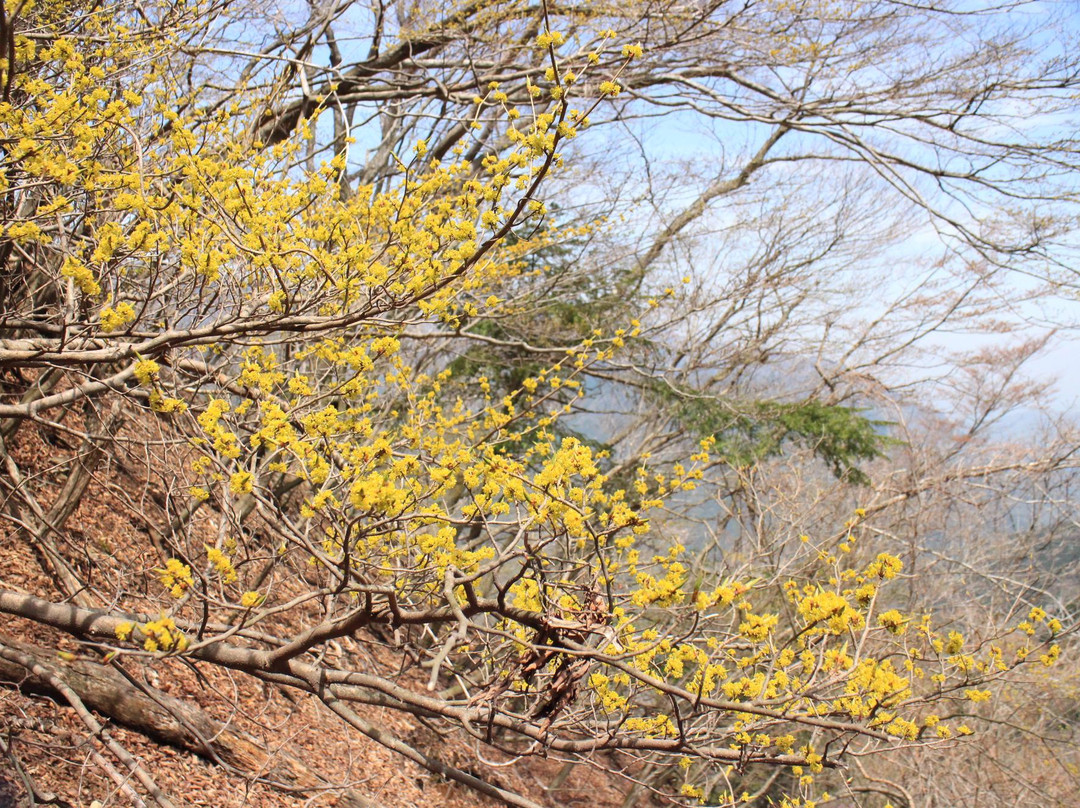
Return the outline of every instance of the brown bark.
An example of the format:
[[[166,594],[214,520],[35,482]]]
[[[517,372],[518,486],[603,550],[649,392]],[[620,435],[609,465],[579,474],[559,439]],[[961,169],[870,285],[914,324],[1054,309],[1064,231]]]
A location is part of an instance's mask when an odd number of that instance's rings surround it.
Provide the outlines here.
[[[166,744],[235,770],[245,776],[253,776],[279,790],[297,792],[333,789],[333,785],[296,756],[283,750],[267,751],[257,740],[218,721],[194,705],[145,686],[145,691],[134,685],[115,669],[89,660],[53,664],[54,654],[42,648],[0,636],[0,643],[33,657],[71,689],[87,707],[117,724],[136,731],[159,743]],[[24,691],[59,698],[63,697],[49,679],[0,656],[0,682],[13,684]],[[343,789],[336,804],[345,808],[374,808],[374,803],[353,789]]]

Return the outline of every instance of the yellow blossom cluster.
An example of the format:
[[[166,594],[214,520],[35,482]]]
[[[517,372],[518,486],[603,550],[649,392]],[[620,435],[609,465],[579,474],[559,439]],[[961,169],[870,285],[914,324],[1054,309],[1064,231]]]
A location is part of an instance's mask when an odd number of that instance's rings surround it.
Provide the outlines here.
[[[216,547],[206,547],[207,559],[224,583],[235,583],[238,579],[238,575],[229,556]]]
[[[159,580],[174,598],[180,598],[193,586],[194,580],[190,567],[177,559],[170,558],[163,569],[157,570]]]
[[[189,642],[186,636],[180,631],[171,617],[163,615],[157,619],[141,624],[126,621],[118,624],[114,632],[117,639],[122,642],[132,640],[137,630],[142,637],[142,645],[145,650],[151,653],[160,652],[184,652],[189,646]]]

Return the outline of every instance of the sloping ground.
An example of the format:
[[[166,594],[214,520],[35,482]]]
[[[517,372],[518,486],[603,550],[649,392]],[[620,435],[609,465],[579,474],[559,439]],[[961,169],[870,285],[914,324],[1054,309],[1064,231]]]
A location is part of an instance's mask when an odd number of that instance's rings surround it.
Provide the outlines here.
[[[458,784],[443,780],[346,726],[317,701],[218,669],[164,658],[151,665],[124,659],[127,680],[92,649],[81,648],[70,638],[18,619],[0,621],[0,640],[9,654],[0,664],[0,807],[30,805],[29,789],[35,801],[77,806],[153,803],[147,791],[106,747],[108,738],[118,742],[176,805],[269,808],[273,806],[366,806],[471,808],[499,804]],[[545,805],[620,807],[624,789],[594,767],[582,765],[567,769],[561,762],[539,758],[509,761],[496,750],[480,748],[456,736],[443,737],[414,717],[370,707],[363,716],[429,755]],[[110,565],[93,565],[96,557],[148,570],[160,563],[151,544],[152,522],[164,515],[153,503],[152,482],[136,479],[117,462],[102,465],[63,532],[65,541],[81,548],[85,558],[82,574],[99,574]],[[29,424],[21,430],[10,452],[44,504],[58,491],[74,452],[58,437]],[[56,592],[17,526],[6,520],[0,528],[0,586],[53,599]],[[390,662],[378,637],[359,635],[334,651],[386,668]],[[88,709],[100,703],[105,714],[96,713],[108,737],[96,737],[56,689],[56,681],[75,690]],[[182,721],[173,723],[174,736],[187,734],[187,749],[152,740],[146,733],[156,726],[159,739],[167,735],[169,698],[183,703]],[[145,724],[140,732],[120,725],[126,714]],[[18,654],[37,661],[36,672],[18,663]],[[406,676],[400,683],[422,688],[416,677]],[[617,762],[605,759],[605,769]]]

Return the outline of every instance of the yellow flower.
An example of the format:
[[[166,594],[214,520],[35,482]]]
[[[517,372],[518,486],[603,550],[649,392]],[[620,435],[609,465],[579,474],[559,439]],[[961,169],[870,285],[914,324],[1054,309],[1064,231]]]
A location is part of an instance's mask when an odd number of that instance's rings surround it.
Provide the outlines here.
[[[165,568],[157,570],[159,579],[173,597],[180,598],[188,588],[192,586],[194,582],[190,567],[177,559],[171,558],[166,561]]]
[[[138,361],[134,367],[134,374],[139,383],[144,386],[148,385],[157,378],[160,371],[160,366],[156,361],[147,359]]]
[[[148,652],[165,651],[184,651],[188,646],[188,640],[177,628],[171,617],[163,616],[157,620],[149,622],[141,627],[141,631],[145,638],[143,646]]]
[[[1049,667],[1054,665],[1060,657],[1061,649],[1059,645],[1053,644],[1046,654],[1040,655],[1040,661],[1044,666]]]
[[[221,577],[224,583],[232,583],[236,581],[238,577],[236,572],[229,557],[219,549],[211,547],[206,547],[208,560],[214,567],[217,572]]]
[[[158,413],[168,414],[178,412],[184,412],[187,408],[187,404],[180,399],[165,396],[158,390],[156,389],[150,392],[149,402],[151,410]]]
[[[106,332],[116,331],[134,321],[136,313],[133,307],[128,302],[120,302],[114,307],[104,307],[101,311],[99,317],[102,330]]]
[[[907,630],[906,620],[902,614],[897,610],[893,609],[881,614],[878,618],[879,625],[883,626],[891,633],[897,635],[903,634]]]
[[[254,478],[251,472],[245,471],[237,471],[231,475],[229,483],[230,491],[235,495],[240,495],[252,493],[254,484]]]
[[[705,793],[702,788],[688,783],[682,785],[681,790],[681,794],[686,797],[699,800],[704,799]]]
[[[538,35],[536,42],[537,46],[541,48],[548,48],[554,46],[561,46],[565,41],[565,37],[563,33],[557,31],[553,32],[545,32]]]
[[[877,577],[883,579],[892,579],[899,573],[903,565],[901,561],[898,557],[886,553],[882,553],[878,555],[876,560],[867,567],[866,572],[867,577]]]
[[[61,274],[65,277],[71,278],[81,291],[88,296],[95,296],[101,293],[101,288],[90,269],[74,258],[66,257],[61,267]],[[10,227],[8,235],[12,236]]]

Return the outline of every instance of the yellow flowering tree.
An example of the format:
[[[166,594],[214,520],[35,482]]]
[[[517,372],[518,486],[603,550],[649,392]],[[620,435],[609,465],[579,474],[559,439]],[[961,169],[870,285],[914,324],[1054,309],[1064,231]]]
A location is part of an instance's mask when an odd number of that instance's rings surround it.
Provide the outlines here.
[[[674,513],[693,513],[692,492],[805,442],[845,484],[869,480],[855,465],[884,455],[880,426],[844,401],[698,400],[708,386],[653,371],[670,356],[655,344],[681,323],[655,320],[677,293],[645,276],[663,251],[727,187],[719,180],[622,269],[586,284],[569,258],[613,237],[602,216],[560,217],[548,198],[575,186],[573,144],[649,89],[664,58],[674,72],[651,102],[725,109],[708,82],[734,80],[731,65],[713,65],[697,79],[676,49],[700,33],[725,42],[724,3],[703,14],[593,4],[579,10],[467,3],[429,20],[419,8],[373,24],[365,57],[334,37],[348,4],[319,6],[263,52],[238,38],[259,10],[231,12],[212,3],[7,3],[1,23],[7,47],[0,117],[3,402],[0,411],[8,523],[43,571],[36,590],[0,585],[0,612],[72,636],[113,668],[183,657],[318,698],[348,725],[420,765],[512,806],[541,803],[422,752],[364,717],[371,705],[425,718],[511,755],[598,761],[602,752],[628,756],[627,778],[663,769],[651,786],[673,804],[735,805],[761,768],[783,773],[783,805],[809,807],[826,798],[829,771],[872,756],[951,747],[973,730],[966,714],[1019,672],[1055,665],[1065,627],[1040,607],[971,641],[903,597],[904,560],[876,547],[866,509],[847,508],[824,534],[804,537],[781,562],[722,567],[693,560]],[[614,380],[654,406],[667,405],[680,430],[663,459],[589,438],[573,419],[598,382]],[[148,540],[115,550],[84,547],[66,525],[93,486],[114,475],[113,495],[142,517]],[[777,40],[767,59],[792,69],[828,59],[803,28],[812,18],[842,28],[821,3],[806,11],[771,3],[754,41]],[[762,148],[732,181],[736,190],[800,127],[838,139],[851,123],[843,107],[794,109],[777,119],[749,105],[737,111],[770,127]],[[79,445],[63,484],[35,481],[18,446],[35,423]],[[402,682],[359,654],[326,654],[386,630],[407,676]],[[968,228],[943,205],[924,209],[989,258],[1012,247]],[[0,644],[3,659],[32,671],[89,716],[78,692],[13,646]],[[111,740],[108,750],[142,793],[170,805],[149,772]],[[869,160],[899,185],[928,166],[879,149]],[[992,158],[1004,145],[963,134]],[[850,17],[880,35],[880,25],[853,6]],[[142,485],[148,505],[137,505],[125,484]],[[872,144],[854,136],[843,145],[858,153]],[[947,179],[979,185],[977,170]],[[650,45],[651,22],[671,25]],[[769,89],[747,85],[761,104]]]

